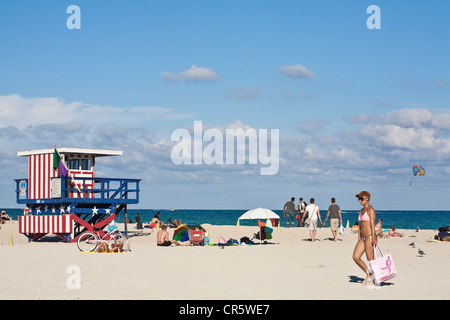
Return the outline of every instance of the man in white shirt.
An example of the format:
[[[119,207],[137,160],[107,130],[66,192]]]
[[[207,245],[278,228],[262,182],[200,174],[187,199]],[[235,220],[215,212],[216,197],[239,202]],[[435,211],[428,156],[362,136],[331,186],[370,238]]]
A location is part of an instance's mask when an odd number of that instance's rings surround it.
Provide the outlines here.
[[[308,229],[309,229],[312,242],[316,241],[315,240],[317,225],[317,220],[321,221],[320,222],[320,226],[322,224],[319,207],[314,204],[315,200],[316,199],[312,198],[310,200],[310,205],[306,206],[305,213],[302,219],[302,223],[307,214],[309,214],[308,216],[310,220],[310,225],[309,223]]]

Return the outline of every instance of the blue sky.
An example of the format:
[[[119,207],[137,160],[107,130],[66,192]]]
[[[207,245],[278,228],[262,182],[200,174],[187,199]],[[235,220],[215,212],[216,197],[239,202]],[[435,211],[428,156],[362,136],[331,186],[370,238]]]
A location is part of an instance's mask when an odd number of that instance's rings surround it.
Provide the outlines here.
[[[372,192],[374,209],[449,209],[447,201],[450,189],[450,29],[448,1],[218,1],[6,1],[0,3],[0,145],[4,153],[0,163],[0,206],[15,207],[13,179],[26,177],[26,160],[16,156],[17,151],[52,147],[53,143],[67,147],[108,148],[124,150],[123,157],[98,160],[96,173],[105,177],[143,178],[140,208],[250,208],[261,206],[278,209],[292,196],[315,197],[319,206],[328,207],[330,197],[335,196],[343,208],[358,209],[354,195],[363,189]],[[280,170],[276,176],[260,176],[258,165],[174,165],[169,155],[175,143],[169,140],[176,128],[192,128],[194,121],[202,121],[206,128],[280,129]],[[366,7],[378,4],[381,14],[381,30],[368,30]],[[66,25],[69,5],[77,5],[81,10],[81,30],[69,30]],[[425,177],[413,177],[411,167],[419,163],[428,171]]]

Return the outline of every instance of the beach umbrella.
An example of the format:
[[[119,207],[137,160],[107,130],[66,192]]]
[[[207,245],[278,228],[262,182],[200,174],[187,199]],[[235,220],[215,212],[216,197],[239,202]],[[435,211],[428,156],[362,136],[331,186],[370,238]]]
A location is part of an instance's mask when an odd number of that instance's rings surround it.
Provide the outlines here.
[[[270,219],[280,219],[280,218],[276,213],[271,210],[264,208],[262,208],[258,207],[258,208],[250,210],[241,215],[238,220],[249,219],[259,219],[263,220]]]
[[[249,219],[262,220],[266,220],[266,227],[268,221],[270,224],[270,233],[271,235],[273,229],[270,219],[280,219],[280,218],[276,213],[271,210],[264,208],[262,208],[258,207],[258,208],[250,210],[244,213],[243,215],[239,217],[238,222],[238,226],[239,224],[239,220]],[[260,227],[260,242],[262,242],[261,237],[262,239],[262,227]]]
[[[186,241],[185,238],[187,235],[187,241],[189,238],[188,233],[188,229],[187,224],[182,224],[174,230],[173,239],[173,240],[180,241]],[[184,238],[183,239],[183,240],[180,239]]]

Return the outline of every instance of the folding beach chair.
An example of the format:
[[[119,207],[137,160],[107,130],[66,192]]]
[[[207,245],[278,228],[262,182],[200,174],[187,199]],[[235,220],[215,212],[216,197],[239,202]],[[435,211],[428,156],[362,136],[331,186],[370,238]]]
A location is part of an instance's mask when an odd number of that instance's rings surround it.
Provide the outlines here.
[[[195,230],[189,229],[189,233],[190,239],[191,244],[196,245],[204,245],[204,241],[203,232],[202,230]]]
[[[273,230],[271,221],[268,218],[266,222],[264,222],[258,221],[258,225],[260,229],[258,233],[254,234],[252,239],[254,239],[255,238],[260,240],[260,244],[264,240],[272,239],[272,234]]]
[[[265,222],[258,221],[259,231],[255,234],[254,234],[252,239],[257,238],[255,239],[261,240],[265,240],[266,238],[266,234],[265,230],[266,224]]]

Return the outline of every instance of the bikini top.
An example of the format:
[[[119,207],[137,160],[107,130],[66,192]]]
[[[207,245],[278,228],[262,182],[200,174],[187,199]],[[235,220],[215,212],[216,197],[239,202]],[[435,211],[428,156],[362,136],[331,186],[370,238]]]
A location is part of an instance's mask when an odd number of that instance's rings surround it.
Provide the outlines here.
[[[362,219],[360,215],[358,217],[358,221],[370,221],[370,218],[368,214],[367,215],[367,211],[365,211],[362,217]]]

